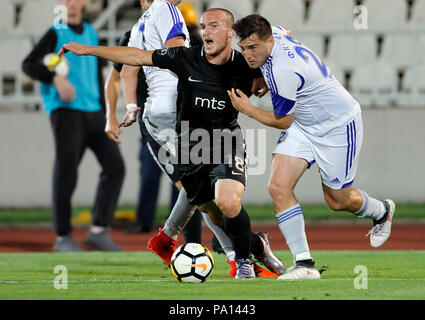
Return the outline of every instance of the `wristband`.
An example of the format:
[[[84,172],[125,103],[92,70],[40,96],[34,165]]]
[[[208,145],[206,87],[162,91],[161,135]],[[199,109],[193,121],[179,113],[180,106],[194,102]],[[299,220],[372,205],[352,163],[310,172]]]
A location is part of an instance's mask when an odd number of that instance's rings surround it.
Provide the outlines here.
[[[126,107],[129,112],[131,109],[137,108],[137,104],[133,103],[128,103]]]

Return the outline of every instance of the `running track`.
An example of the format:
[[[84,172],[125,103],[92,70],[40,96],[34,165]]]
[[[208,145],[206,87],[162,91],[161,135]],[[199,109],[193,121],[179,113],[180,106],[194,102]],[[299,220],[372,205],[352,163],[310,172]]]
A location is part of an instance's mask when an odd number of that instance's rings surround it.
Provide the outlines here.
[[[368,238],[364,238],[371,226],[365,224],[341,225],[329,224],[331,225],[314,224],[306,226],[309,245],[311,250],[425,250],[425,224],[393,224],[392,233],[390,238],[383,246],[378,249],[374,249],[370,247]],[[31,228],[27,227],[17,228],[3,228],[0,228],[0,252],[51,252],[55,236],[51,228]],[[129,235],[125,233],[123,229],[114,228],[111,232],[113,238],[117,245],[128,251],[143,251],[147,250],[146,245],[148,240],[155,235],[156,231],[144,234]],[[286,250],[288,249],[281,233],[276,224],[253,225],[253,231],[267,231],[271,237],[272,250]],[[87,231],[87,227],[82,227],[74,229],[74,238],[79,244],[83,242]],[[212,234],[209,229],[203,228],[203,243],[209,247]],[[181,236],[178,243],[182,243],[183,239]]]

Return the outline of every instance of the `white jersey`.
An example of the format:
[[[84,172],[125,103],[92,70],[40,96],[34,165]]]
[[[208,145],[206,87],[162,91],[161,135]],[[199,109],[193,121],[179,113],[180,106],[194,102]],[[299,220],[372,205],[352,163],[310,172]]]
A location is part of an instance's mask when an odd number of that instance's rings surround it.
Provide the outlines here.
[[[166,48],[165,43],[168,40],[176,36],[181,35],[185,35],[185,44],[188,48],[190,43],[188,30],[183,17],[179,9],[167,1],[163,0],[155,0],[150,7],[142,16],[132,29],[128,46],[139,48],[145,50],[153,50]],[[150,66],[148,67],[143,67],[147,82],[149,95],[145,104],[144,117],[156,115],[176,112],[177,89],[178,79],[176,75],[168,70]]]
[[[358,103],[331,73],[329,69],[318,56],[305,46],[293,38],[286,35],[286,31],[280,27],[272,27],[274,44],[271,55],[267,61],[261,68],[263,74],[271,93],[274,112],[278,117],[294,113],[294,123],[306,132],[313,135],[322,136],[334,128],[344,126],[351,121],[361,111]]]

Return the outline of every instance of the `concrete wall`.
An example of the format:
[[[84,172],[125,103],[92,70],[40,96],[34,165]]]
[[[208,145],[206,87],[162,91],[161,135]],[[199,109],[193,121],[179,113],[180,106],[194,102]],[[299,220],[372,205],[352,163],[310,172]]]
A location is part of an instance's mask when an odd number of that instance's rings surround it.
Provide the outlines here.
[[[425,202],[425,170],[422,163],[425,158],[425,110],[405,110],[363,110],[364,128],[364,140],[358,172],[354,186],[358,187],[379,198],[390,197],[397,201]],[[0,207],[50,206],[52,167],[54,157],[53,140],[48,117],[42,113],[0,113]],[[279,135],[279,131],[271,128],[267,128],[241,115],[240,122],[244,128],[266,129],[266,144],[254,145],[265,156],[261,163],[266,169],[263,175],[250,175],[244,197],[245,203],[271,203],[270,198],[266,190],[272,151]],[[135,203],[139,184],[139,169],[138,152],[140,147],[138,127],[125,128],[121,137],[122,143],[120,147],[126,163],[126,177],[119,203]],[[91,205],[93,198],[100,169],[91,151],[87,150],[80,165],[78,184],[72,201],[76,205]],[[320,179],[317,166],[313,166],[302,178],[296,190],[299,201],[303,203],[316,203],[323,202]],[[160,203],[165,204],[169,202],[170,186],[164,177],[161,184]]]

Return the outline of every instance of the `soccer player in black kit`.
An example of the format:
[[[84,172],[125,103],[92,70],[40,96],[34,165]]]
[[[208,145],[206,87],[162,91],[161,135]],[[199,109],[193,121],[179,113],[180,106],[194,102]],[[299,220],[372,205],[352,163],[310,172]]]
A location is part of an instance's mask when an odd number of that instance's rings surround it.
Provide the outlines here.
[[[224,230],[231,240],[236,254],[237,273],[235,278],[253,278],[255,275],[250,253],[272,271],[282,275],[285,271],[283,264],[271,251],[268,234],[260,232],[256,234],[251,231],[250,218],[240,203],[246,180],[245,145],[241,130],[237,122],[238,111],[234,108],[227,93],[231,88],[238,88],[248,95],[253,91],[257,93],[264,83],[258,84],[258,80],[261,76],[261,71],[250,69],[242,55],[231,48],[231,40],[234,34],[232,27],[234,20],[233,15],[227,10],[214,8],[203,13],[200,22],[203,45],[190,48],[180,47],[150,51],[127,47],[92,47],[71,43],[63,46],[59,53],[60,56],[69,51],[79,55],[93,55],[116,62],[136,66],[155,66],[173,71],[179,78],[178,116],[179,158],[180,164],[186,164],[182,182],[191,203],[198,206],[200,210],[208,213],[215,224],[224,226]],[[208,134],[206,138],[210,144],[208,157],[202,157],[201,163],[191,161],[193,154],[198,152],[198,141],[189,140],[199,129]],[[214,134],[219,129],[224,140],[216,140]],[[228,144],[229,138],[235,143]],[[221,156],[217,162],[218,152]]]

